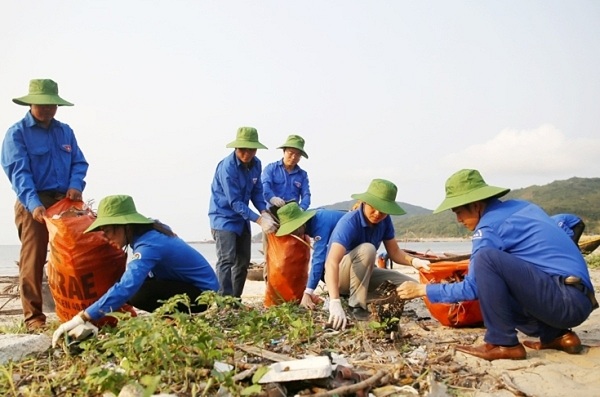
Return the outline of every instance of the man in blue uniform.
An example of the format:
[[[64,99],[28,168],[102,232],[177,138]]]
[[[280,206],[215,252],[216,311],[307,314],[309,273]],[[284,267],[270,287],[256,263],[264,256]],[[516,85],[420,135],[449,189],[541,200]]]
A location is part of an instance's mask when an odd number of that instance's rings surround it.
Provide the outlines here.
[[[527,358],[523,344],[532,349],[555,349],[578,354],[582,348],[579,338],[570,328],[581,324],[598,305],[585,261],[577,248],[568,237],[540,207],[526,201],[518,200],[501,201],[497,199],[511,190],[487,185],[477,170],[463,169],[452,175],[446,182],[446,198],[434,213],[450,209],[455,213],[457,221],[473,231],[472,240],[473,244],[469,273],[462,282],[446,284],[429,284],[405,283],[397,289],[399,297],[405,300],[426,295],[431,302],[455,302],[465,300],[479,299],[486,330],[483,346],[457,346],[456,350],[488,360]],[[519,343],[517,330],[541,340]]]
[[[61,336],[88,321],[95,321],[129,303],[140,309],[151,312],[159,308],[167,300],[176,295],[183,294],[187,295],[190,301],[189,307],[183,304],[177,306],[176,311],[199,313],[207,309],[207,304],[198,304],[197,299],[204,291],[216,291],[219,286],[215,273],[208,261],[196,250],[180,238],[166,225],[157,220],[148,218],[138,212],[132,197],[127,195],[112,195],[104,198],[100,201],[97,218],[84,233],[93,232],[102,232],[104,236],[114,247],[122,249],[130,248],[133,254],[121,278],[110,289],[91,305],[68,321],[60,325],[53,335],[52,343],[54,347]]]
[[[45,327],[46,317],[42,309],[42,287],[44,266],[47,258],[49,235],[44,220],[46,209],[65,197],[81,202],[88,165],[70,126],[55,119],[58,106],[74,106],[59,96],[57,83],[49,79],[34,79],[30,81],[28,95],[18,98],[13,98],[13,102],[30,108],[24,118],[12,126],[7,132],[2,145],[2,166],[17,196],[15,207],[15,220],[21,245],[19,264],[19,287],[25,323],[28,330],[34,331]]]
[[[267,149],[264,145],[259,142],[257,129],[250,127],[240,127],[237,132],[236,139],[225,146],[234,149],[232,153],[218,163],[211,187],[211,195],[208,213],[213,237],[216,244],[217,259],[216,270],[220,286],[219,294],[240,297],[243,291],[251,256],[251,229],[250,222],[254,222],[261,226],[264,233],[273,233],[277,227],[276,223],[266,210],[261,179],[262,166],[260,160],[256,156],[257,149]],[[249,206],[250,200],[259,213],[252,211]]]
[[[279,149],[283,149],[283,158],[266,166],[261,176],[263,185],[264,195],[265,201],[276,207],[282,207],[286,202],[293,201],[298,202],[301,208],[305,210],[309,208],[311,203],[311,195],[309,181],[307,172],[298,165],[301,156],[308,159],[308,155],[304,149],[305,141],[300,135],[289,135],[286,141]]]
[[[313,239],[313,249],[310,272],[306,287],[301,301],[301,305],[310,309],[315,309],[315,304],[319,299],[314,292],[320,281],[324,281],[324,267],[329,238],[336,224],[346,212],[342,211],[322,209],[303,211],[298,204],[294,202],[290,202],[279,209],[278,214],[280,226],[275,236],[283,236],[292,234],[300,237],[307,235]]]

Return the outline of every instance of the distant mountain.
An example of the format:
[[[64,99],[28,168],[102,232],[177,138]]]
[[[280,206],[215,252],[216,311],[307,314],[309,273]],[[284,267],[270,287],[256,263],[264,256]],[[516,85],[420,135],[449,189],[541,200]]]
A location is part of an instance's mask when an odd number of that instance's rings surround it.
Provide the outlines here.
[[[406,214],[401,217],[408,217],[416,215],[422,215],[431,214],[432,210],[402,202],[398,202],[399,206],[406,211]],[[347,211],[351,210],[356,201],[352,200],[353,201],[349,201],[339,202],[334,204],[321,207],[326,209],[335,210]],[[395,215],[394,218],[398,218]]]
[[[513,190],[504,197],[528,200],[540,206],[550,215],[561,213],[570,213],[575,214],[582,218],[586,225],[585,234],[600,234],[600,178],[581,178],[575,177],[565,180],[557,181],[541,186],[536,185],[525,188]],[[456,222],[454,214],[450,211],[445,211],[439,214],[432,214],[432,210],[402,202],[397,203],[408,213],[405,215],[392,217],[397,234],[398,239],[461,237],[469,237],[471,232]],[[322,207],[327,209],[350,210],[356,201],[345,201]]]

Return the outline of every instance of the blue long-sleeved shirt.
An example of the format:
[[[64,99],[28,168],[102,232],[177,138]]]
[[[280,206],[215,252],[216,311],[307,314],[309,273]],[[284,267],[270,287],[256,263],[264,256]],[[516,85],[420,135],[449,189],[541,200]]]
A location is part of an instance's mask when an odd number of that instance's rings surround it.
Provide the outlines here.
[[[85,186],[85,178],[88,168],[88,164],[78,145],[73,131],[68,125],[56,120],[52,120],[48,130],[37,124],[31,113],[27,112],[24,118],[10,127],[5,136],[2,146],[1,164],[10,181],[19,201],[31,212],[37,207],[43,206],[36,192],[41,191],[54,190],[65,194],[70,188],[83,192]]]
[[[250,167],[246,167],[237,157],[234,151],[220,162],[217,166],[211,187],[211,195],[208,214],[211,228],[217,230],[226,230],[241,235],[245,227],[250,231],[250,221],[256,222],[260,216],[249,208],[250,200],[256,209],[261,212],[266,210],[266,204],[264,200],[261,179],[262,166],[260,161],[256,156],[252,161]]]
[[[306,171],[296,165],[291,172],[286,171],[282,158],[280,160],[267,165],[262,174],[262,178],[264,198],[268,204],[273,197],[278,197],[287,202],[292,200],[296,201],[303,210],[309,209],[311,202],[311,195],[308,175]]]
[[[567,233],[568,236],[572,238],[574,235],[572,228],[576,225],[581,222],[580,218],[572,214],[556,214],[551,217],[562,230]]]
[[[86,309],[86,313],[94,320],[98,320],[108,313],[119,309],[139,290],[150,273],[157,279],[187,282],[204,291],[217,291],[219,287],[217,276],[208,261],[196,250],[177,236],[168,236],[156,230],[151,230],[139,236],[135,236],[131,245],[133,256],[120,280],[115,284],[98,300]]]
[[[478,259],[477,254],[481,248],[490,247],[509,253],[520,259],[528,262],[543,271],[551,275],[574,276],[580,277],[582,281],[589,289],[593,290],[586,262],[576,246],[569,238],[541,208],[534,204],[521,200],[513,200],[501,201],[493,198],[488,204],[472,236],[472,245],[471,264],[475,265]],[[427,296],[431,302],[453,302],[477,299],[478,295],[476,283],[473,276],[470,272],[462,282],[445,284],[427,284],[426,289]]]
[[[343,217],[346,212],[340,211],[322,209],[318,209],[315,214],[306,224],[305,233],[313,239],[313,251],[309,276],[307,283],[307,288],[314,290],[318,285],[319,281],[324,279],[325,263],[330,236],[338,221]]]

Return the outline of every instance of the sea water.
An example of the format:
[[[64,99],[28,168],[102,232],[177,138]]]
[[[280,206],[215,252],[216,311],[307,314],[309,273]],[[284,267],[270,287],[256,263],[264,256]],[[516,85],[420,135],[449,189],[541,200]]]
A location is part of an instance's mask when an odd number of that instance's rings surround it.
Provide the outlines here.
[[[471,244],[470,240],[459,240],[457,241],[420,241],[410,242],[398,241],[400,248],[425,253],[441,254],[445,253],[460,254],[469,253],[471,249]],[[0,245],[0,276],[14,276],[18,274],[18,269],[16,263],[19,259],[20,245]],[[217,259],[215,243],[198,243],[194,242],[189,244],[200,252],[214,268]],[[251,261],[257,263],[262,263],[264,259],[262,243],[252,243]],[[383,251],[383,244],[379,249]]]

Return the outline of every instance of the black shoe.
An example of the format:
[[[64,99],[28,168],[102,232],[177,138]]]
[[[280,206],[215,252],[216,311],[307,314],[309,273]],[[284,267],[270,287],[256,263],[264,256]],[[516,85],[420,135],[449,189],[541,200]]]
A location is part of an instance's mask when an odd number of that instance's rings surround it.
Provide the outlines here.
[[[355,320],[360,321],[368,321],[370,317],[370,313],[366,310],[359,306],[355,307],[350,307],[350,311]]]
[[[247,309],[246,305],[243,304],[241,298],[234,298],[231,302],[231,309],[236,310],[245,310]]]

